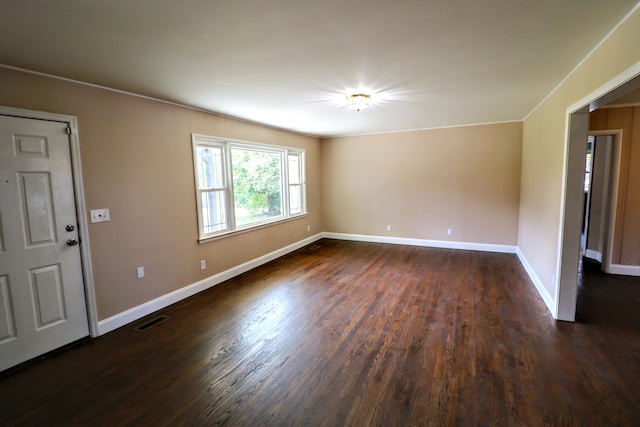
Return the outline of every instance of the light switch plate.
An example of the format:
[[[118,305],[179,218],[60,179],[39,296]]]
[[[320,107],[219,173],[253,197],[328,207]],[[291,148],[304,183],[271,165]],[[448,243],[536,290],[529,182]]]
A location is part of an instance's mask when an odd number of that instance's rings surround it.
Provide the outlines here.
[[[108,208],[104,209],[100,209],[90,210],[90,222],[92,223],[105,222],[110,221],[110,213]]]

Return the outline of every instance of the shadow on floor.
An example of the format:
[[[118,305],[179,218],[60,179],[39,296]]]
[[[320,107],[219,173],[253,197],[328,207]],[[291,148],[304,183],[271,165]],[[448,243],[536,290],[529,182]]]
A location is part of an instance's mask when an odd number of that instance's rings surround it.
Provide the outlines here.
[[[584,258],[581,264],[579,275],[576,321],[581,323],[615,329],[623,328],[640,331],[640,286],[640,277],[607,274],[601,271],[601,264],[595,261]]]

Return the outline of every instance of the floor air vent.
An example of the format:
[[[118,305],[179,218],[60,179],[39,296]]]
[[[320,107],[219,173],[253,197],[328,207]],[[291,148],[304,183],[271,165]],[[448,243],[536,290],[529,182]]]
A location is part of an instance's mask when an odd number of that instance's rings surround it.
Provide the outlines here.
[[[142,332],[152,327],[169,319],[169,317],[165,315],[160,315],[162,316],[157,317],[146,322],[134,328],[137,332]]]
[[[308,247],[308,249],[312,251],[316,250],[322,247],[320,244],[315,244]]]

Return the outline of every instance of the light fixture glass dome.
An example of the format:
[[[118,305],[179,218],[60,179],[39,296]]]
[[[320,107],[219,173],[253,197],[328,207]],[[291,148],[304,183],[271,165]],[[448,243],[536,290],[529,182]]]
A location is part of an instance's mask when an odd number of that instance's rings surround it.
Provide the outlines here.
[[[350,107],[358,111],[368,108],[371,100],[371,96],[366,94],[359,93],[357,94],[347,95],[347,99],[350,105]]]

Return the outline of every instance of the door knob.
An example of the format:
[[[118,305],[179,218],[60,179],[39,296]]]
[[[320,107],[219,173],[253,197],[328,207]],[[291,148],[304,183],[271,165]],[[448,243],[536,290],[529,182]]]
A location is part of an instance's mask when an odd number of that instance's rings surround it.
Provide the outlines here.
[[[75,227],[72,225],[67,225],[65,228],[67,232],[71,232],[75,230]]]
[[[78,241],[75,239],[68,239],[66,242],[68,246],[74,246],[78,244]]]

